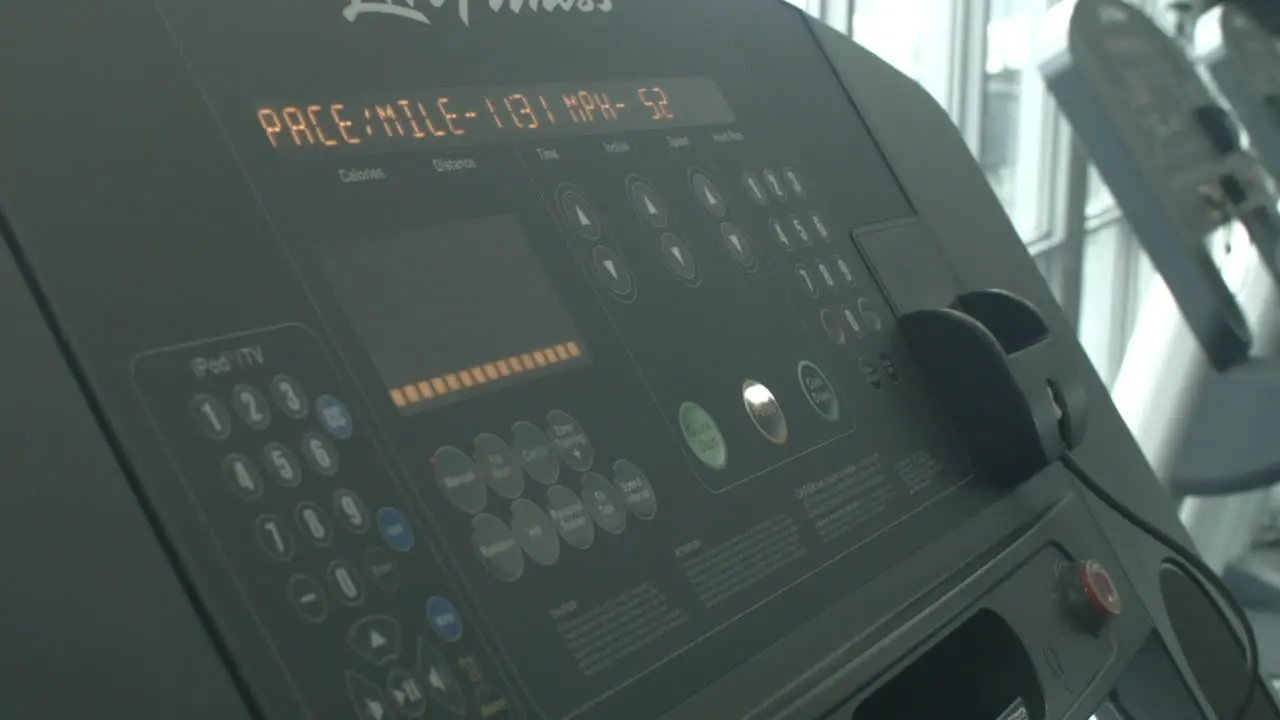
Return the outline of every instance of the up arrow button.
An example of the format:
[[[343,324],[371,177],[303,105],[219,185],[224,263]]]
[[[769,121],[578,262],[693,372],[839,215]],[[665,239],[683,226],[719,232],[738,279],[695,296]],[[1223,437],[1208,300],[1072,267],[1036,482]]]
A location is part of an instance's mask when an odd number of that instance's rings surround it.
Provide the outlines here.
[[[696,198],[706,211],[717,218],[723,218],[727,213],[727,203],[722,193],[705,173],[695,170],[690,174],[690,182]]]
[[[599,217],[595,209],[583,193],[574,189],[564,189],[559,195],[559,203],[561,211],[566,221],[575,233],[584,239],[591,241],[598,240],[601,236],[601,230]]]
[[[650,183],[640,177],[633,177],[628,182],[629,193],[634,207],[637,213],[644,222],[653,228],[658,229],[664,228],[669,220],[663,203],[657,192]]]

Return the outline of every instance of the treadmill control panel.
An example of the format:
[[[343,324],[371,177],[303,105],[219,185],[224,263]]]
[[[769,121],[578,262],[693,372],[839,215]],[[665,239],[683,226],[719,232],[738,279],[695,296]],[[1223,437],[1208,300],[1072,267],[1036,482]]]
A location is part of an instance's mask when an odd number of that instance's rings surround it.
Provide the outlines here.
[[[1236,123],[1214,98],[1181,47],[1141,11],[1121,0],[1077,0],[1055,6],[1049,13],[1040,65],[1047,85],[1082,141],[1179,305],[1214,367],[1223,371],[1245,359],[1253,338],[1242,311],[1205,246],[1205,237],[1234,218],[1270,213],[1271,198],[1255,158],[1241,151]],[[1272,258],[1272,238],[1252,235],[1263,257]]]
[[[1213,16],[1225,52],[1237,60],[1236,67],[1240,69],[1240,78],[1258,99],[1280,95],[1280,66],[1276,62],[1280,55],[1280,41],[1254,20],[1248,12],[1234,5],[1224,5]],[[1280,123],[1280,115],[1274,121]]]
[[[1280,169],[1280,46],[1275,38],[1254,20],[1249,13],[1234,5],[1223,5],[1212,9],[1197,21],[1196,50],[1202,64],[1248,134],[1250,147],[1273,178]],[[1269,179],[1263,176],[1259,182],[1269,184]]]
[[[1196,122],[1196,109],[1214,104],[1209,91],[1175,43],[1141,12],[1122,2],[1089,2],[1090,13],[1082,7],[1072,18],[1073,42],[1089,51],[1082,56],[1081,68],[1096,80],[1096,89],[1107,92],[1109,101],[1116,103],[1116,113],[1127,121],[1116,125],[1124,132],[1126,141],[1154,172],[1163,174],[1169,183],[1183,189],[1194,188],[1205,181],[1206,169],[1213,165],[1220,153]]]
[[[66,310],[69,331],[93,334],[93,312],[140,318],[85,352],[93,365],[128,367],[146,426],[127,433],[130,452],[164,454],[139,481],[265,717],[655,718],[1001,499],[981,484],[906,350],[889,303],[851,238],[855,231],[917,225],[914,211],[796,10],[771,0],[536,2],[337,2],[160,0],[157,11],[202,114],[163,127],[206,161],[210,207],[192,210],[218,227],[219,242],[193,242],[174,226],[127,238],[100,271],[156,290]],[[774,51],[746,52],[766,42],[795,58],[795,66],[777,66]],[[181,323],[155,310],[183,306]],[[749,10],[750,24],[721,19]]]

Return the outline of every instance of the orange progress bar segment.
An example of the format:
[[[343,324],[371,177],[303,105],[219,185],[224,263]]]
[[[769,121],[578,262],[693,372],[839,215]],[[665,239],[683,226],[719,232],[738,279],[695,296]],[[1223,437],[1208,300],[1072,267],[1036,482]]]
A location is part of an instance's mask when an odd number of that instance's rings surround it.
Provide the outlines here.
[[[397,408],[404,408],[450,395],[503,379],[570,361],[582,357],[582,349],[576,340],[557,344],[447,373],[388,390],[392,401]]]

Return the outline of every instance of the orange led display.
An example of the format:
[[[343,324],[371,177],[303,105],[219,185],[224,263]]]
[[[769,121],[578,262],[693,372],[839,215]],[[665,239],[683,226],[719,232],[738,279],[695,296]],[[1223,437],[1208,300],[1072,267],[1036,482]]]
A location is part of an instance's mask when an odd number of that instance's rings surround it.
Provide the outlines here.
[[[618,123],[624,119],[623,113],[628,106],[625,102],[615,102],[608,93],[582,89],[551,97],[518,93],[482,98],[483,113],[473,109],[462,99],[446,96],[423,102],[404,99],[350,107],[340,103],[259,107],[256,112],[259,123],[272,147],[331,147],[360,144],[367,141],[397,138],[421,140],[468,135],[470,131],[535,131],[558,123],[556,107],[567,115],[572,123],[584,125]],[[662,87],[637,89],[638,100],[649,110],[651,122],[675,121]]]
[[[578,342],[571,341],[537,349],[508,358],[485,363],[469,368],[461,369],[435,377],[389,389],[390,399],[397,408],[404,408],[456,394],[501,380],[508,379],[580,358],[583,354]]]
[[[553,83],[504,88],[451,88],[446,92],[393,95],[339,103],[316,98],[303,102],[262,104],[255,108],[256,118],[268,144],[279,150],[340,148],[366,144],[382,147],[392,141],[399,145],[441,143],[454,145],[525,136],[567,136],[579,134],[626,132],[667,127],[730,124],[736,120],[718,87],[709,78],[689,77],[660,80]]]

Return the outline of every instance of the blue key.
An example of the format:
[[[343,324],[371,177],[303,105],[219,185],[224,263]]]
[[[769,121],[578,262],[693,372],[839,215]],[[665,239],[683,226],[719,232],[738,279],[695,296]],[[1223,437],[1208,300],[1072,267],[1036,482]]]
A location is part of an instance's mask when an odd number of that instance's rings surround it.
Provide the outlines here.
[[[441,638],[450,642],[458,640],[463,634],[462,619],[451,601],[443,597],[433,596],[427,602],[426,611],[432,630]]]
[[[349,439],[354,431],[353,420],[347,407],[336,397],[329,395],[323,395],[315,401],[317,415],[325,430],[335,437],[341,439]]]
[[[385,542],[391,549],[401,552],[408,552],[414,545],[414,532],[408,520],[402,512],[395,508],[389,507],[383,507],[378,511],[377,520],[380,533]]]

